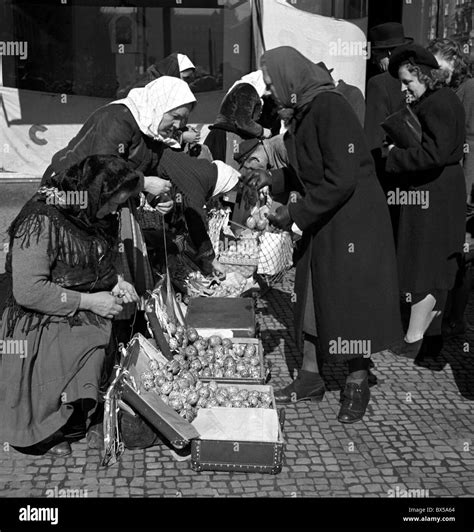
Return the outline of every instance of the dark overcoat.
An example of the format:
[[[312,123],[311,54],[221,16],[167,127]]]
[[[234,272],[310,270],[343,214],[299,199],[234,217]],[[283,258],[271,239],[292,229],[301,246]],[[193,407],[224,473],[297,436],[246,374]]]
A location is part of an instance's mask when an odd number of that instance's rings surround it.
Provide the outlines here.
[[[386,171],[403,177],[403,186],[407,187],[412,199],[406,198],[408,204],[401,207],[397,249],[400,289],[404,292],[419,294],[436,290],[448,290],[453,287],[457,268],[457,263],[461,256],[465,232],[466,198],[464,175],[460,163],[462,158],[465,135],[465,113],[462,103],[451,89],[444,88],[434,91],[426,92],[413,108],[422,126],[422,141],[420,146],[407,149],[392,148],[387,159]],[[417,197],[425,202],[416,201]]]
[[[369,341],[372,354],[388,348],[399,340],[402,334],[401,327],[395,251],[386,199],[375,175],[374,167],[359,120],[348,102],[338,93],[331,91],[318,94],[296,126],[293,133],[286,135],[285,141],[291,164],[304,188],[304,197],[288,206],[292,219],[303,231],[302,256],[297,265],[295,284],[296,299],[295,310],[295,325],[298,342],[302,339],[309,279],[312,278],[317,331],[323,353],[345,359],[360,357],[361,352],[342,352],[337,346],[347,342]]]

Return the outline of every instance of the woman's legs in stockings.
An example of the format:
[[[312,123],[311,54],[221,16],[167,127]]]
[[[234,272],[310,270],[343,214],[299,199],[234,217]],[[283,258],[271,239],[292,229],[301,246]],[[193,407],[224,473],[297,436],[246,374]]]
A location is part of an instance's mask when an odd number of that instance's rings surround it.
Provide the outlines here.
[[[302,370],[312,373],[320,374],[317,351],[317,337],[306,334],[304,336],[304,348],[303,355]]]
[[[434,320],[436,320],[436,323],[440,322],[446,301],[447,295],[447,291],[437,290],[430,293],[420,295],[414,298],[416,302],[412,303],[409,325],[405,338],[406,343],[414,343],[421,340]]]

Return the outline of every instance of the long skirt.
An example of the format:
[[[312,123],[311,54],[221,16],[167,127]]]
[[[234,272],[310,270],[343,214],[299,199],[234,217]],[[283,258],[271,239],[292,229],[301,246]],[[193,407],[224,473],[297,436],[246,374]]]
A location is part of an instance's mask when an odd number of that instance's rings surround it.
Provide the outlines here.
[[[6,309],[4,313],[0,333],[4,348],[0,357],[0,440],[16,447],[30,447],[48,438],[65,425],[74,410],[73,403],[80,400],[91,400],[85,402],[90,408],[88,416],[92,415],[100,398],[100,385],[105,379],[110,360],[111,321],[101,325],[85,324],[71,327],[64,319],[59,318],[26,334],[21,333],[27,316],[20,318],[16,324],[12,338],[6,339]],[[7,353],[5,347],[11,345]],[[14,346],[18,347],[13,354]]]

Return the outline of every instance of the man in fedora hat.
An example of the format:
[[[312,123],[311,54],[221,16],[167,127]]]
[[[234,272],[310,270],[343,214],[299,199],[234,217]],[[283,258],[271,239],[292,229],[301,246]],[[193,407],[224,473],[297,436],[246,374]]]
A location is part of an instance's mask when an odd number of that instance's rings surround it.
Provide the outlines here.
[[[413,42],[413,39],[405,37],[402,24],[394,22],[389,22],[369,28],[368,37],[370,44],[371,58],[381,72],[373,77],[368,81],[366,95],[366,111],[364,129],[370,149],[374,158],[378,177],[386,193],[393,187],[384,170],[385,162],[382,156],[382,151],[385,134],[380,125],[387,117],[403,108],[406,102],[400,81],[392,77],[387,70],[391,54],[399,46]],[[398,224],[398,206],[391,206],[391,215],[395,237]]]

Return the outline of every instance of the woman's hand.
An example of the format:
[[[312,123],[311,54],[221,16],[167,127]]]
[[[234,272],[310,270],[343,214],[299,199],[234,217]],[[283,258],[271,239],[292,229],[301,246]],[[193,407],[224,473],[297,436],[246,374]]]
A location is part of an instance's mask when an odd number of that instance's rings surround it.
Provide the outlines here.
[[[270,172],[263,170],[254,170],[250,172],[250,173],[243,177],[243,183],[250,188],[255,188],[259,190],[266,186],[271,187],[272,183],[272,177]]]
[[[291,227],[293,223],[287,206],[284,205],[277,208],[275,214],[268,214],[267,218],[272,225],[278,228],[288,231]]]
[[[184,143],[195,144],[200,142],[200,131],[194,128],[190,127],[189,126],[188,130],[183,132],[182,137],[182,142]]]
[[[144,187],[145,192],[149,193],[154,196],[159,196],[160,194],[169,193],[171,190],[171,182],[156,176],[145,176]]]
[[[121,299],[107,292],[92,293],[94,294],[81,293],[81,299],[79,308],[82,310],[88,310],[100,316],[111,319],[119,314],[123,308]]]
[[[174,204],[173,200],[170,200],[165,202],[157,204],[155,208],[161,215],[165,215],[173,209]]]
[[[112,290],[112,295],[123,299],[123,303],[131,303],[139,301],[139,297],[133,285],[130,283],[120,278],[116,286]]]
[[[212,263],[213,271],[214,275],[215,275],[220,279],[225,279],[226,277],[226,271],[224,266],[216,259],[214,259]]]

